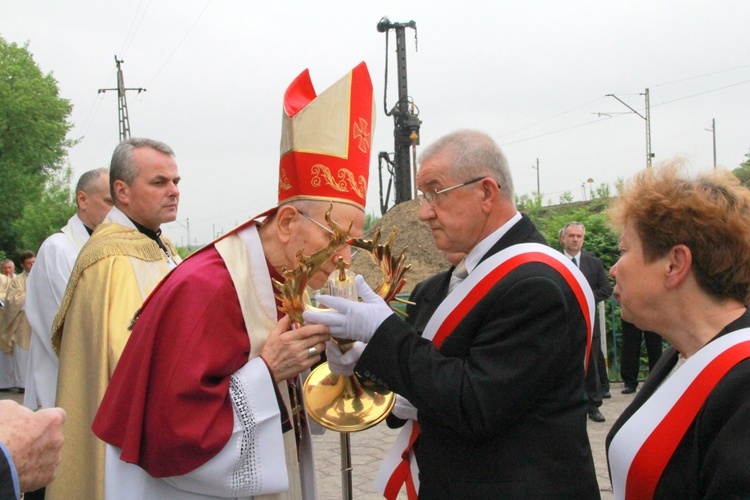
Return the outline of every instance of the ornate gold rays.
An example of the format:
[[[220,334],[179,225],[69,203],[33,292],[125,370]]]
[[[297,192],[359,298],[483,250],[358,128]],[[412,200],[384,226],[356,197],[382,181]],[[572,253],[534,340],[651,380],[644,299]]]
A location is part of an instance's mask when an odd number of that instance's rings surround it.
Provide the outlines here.
[[[388,303],[395,301],[403,303],[409,303],[396,297],[407,281],[403,278],[410,267],[406,262],[406,248],[397,256],[393,254],[392,245],[398,232],[394,229],[386,243],[382,245],[380,229],[376,229],[373,239],[350,238],[352,223],[345,230],[331,219],[332,203],[325,215],[325,220],[333,232],[331,240],[326,247],[308,256],[303,255],[302,250],[297,253],[297,266],[292,269],[285,269],[282,273],[285,279],[284,284],[274,279],[273,282],[281,302],[280,310],[290,316],[293,322],[303,324],[302,313],[306,307],[304,296],[308,282],[312,276],[322,268],[325,263],[341,245],[346,244],[367,251],[373,262],[379,267],[382,277],[380,284],[373,290]]]

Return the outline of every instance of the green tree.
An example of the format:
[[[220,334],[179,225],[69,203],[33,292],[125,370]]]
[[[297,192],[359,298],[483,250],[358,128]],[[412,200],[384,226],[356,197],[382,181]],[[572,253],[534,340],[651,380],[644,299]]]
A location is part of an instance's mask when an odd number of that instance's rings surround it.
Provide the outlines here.
[[[739,167],[733,170],[733,174],[741,181],[742,185],[750,187],[750,153],[744,155],[748,158],[745,162],[741,163]]]
[[[48,178],[40,199],[25,206],[20,217],[13,222],[13,231],[17,236],[18,247],[37,251],[43,241],[50,235],[58,231],[76,211],[77,207],[74,200],[75,194],[70,182],[72,173],[70,166],[64,170],[56,173]]]
[[[570,191],[566,191],[561,194],[559,198],[559,202],[561,205],[564,204],[568,204],[573,202],[573,196],[571,192]]]
[[[26,237],[17,232],[27,225],[15,222],[23,217],[28,205],[40,203],[46,188],[53,185],[48,183],[61,170],[69,148],[74,143],[65,138],[72,125],[68,121],[72,108],[69,101],[60,97],[57,83],[51,74],[44,75],[34,61],[27,45],[19,46],[0,38],[0,178],[2,182],[2,191],[0,195],[0,212],[2,219],[0,226],[0,251],[10,255],[23,248],[23,241]]]

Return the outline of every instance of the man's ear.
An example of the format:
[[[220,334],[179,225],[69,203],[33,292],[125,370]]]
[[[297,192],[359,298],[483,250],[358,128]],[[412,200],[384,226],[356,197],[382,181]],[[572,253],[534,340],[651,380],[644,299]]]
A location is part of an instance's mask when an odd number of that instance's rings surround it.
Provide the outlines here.
[[[666,287],[670,289],[676,288],[683,283],[685,279],[690,273],[692,269],[692,253],[688,247],[682,243],[671,248],[667,255],[666,264]]]
[[[275,228],[280,242],[287,244],[291,240],[293,232],[293,226],[296,222],[298,211],[292,205],[284,205],[278,209],[274,222]]]
[[[119,179],[114,182],[114,190],[115,198],[112,202],[119,203],[127,206],[129,203],[130,186],[122,180]]]
[[[83,191],[78,191],[76,194],[76,199],[78,208],[84,210],[87,208],[88,202],[88,198],[87,194]]]
[[[482,180],[480,184],[481,188],[483,192],[483,198],[482,203],[485,210],[489,212],[496,203],[498,199],[499,195],[499,187],[497,183],[494,179],[487,177]]]

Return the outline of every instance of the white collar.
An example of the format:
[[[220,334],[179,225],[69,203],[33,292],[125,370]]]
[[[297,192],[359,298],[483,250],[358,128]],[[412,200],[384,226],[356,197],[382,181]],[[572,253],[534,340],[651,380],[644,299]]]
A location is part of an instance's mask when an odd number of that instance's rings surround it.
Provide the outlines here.
[[[472,250],[465,256],[465,263],[468,274],[472,272],[474,268],[478,265],[482,257],[489,251],[491,247],[505,235],[522,217],[520,213],[516,212],[517,213],[504,224],[489,235],[472,248]]]

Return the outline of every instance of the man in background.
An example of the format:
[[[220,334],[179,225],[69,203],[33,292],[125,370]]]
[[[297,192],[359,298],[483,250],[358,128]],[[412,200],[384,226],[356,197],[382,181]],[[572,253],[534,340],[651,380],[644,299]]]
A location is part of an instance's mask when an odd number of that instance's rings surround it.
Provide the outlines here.
[[[585,239],[585,228],[582,223],[575,221],[570,221],[562,228],[560,240],[563,247],[563,252],[582,272],[589,284],[593,292],[595,302],[598,303],[609,298],[612,294],[612,288],[601,260],[589,252],[583,250]],[[603,388],[601,382],[602,371],[606,371],[606,365],[601,347],[601,341],[600,318],[595,309],[594,327],[585,386],[588,403],[588,418],[595,422],[604,422],[605,418],[599,409],[602,404]]]
[[[52,322],[59,309],[72,270],[79,252],[94,230],[104,219],[113,205],[109,187],[109,169],[101,168],[86,172],[79,178],[76,188],[77,211],[62,229],[45,240],[39,250],[33,270],[29,275],[27,287],[26,312],[32,331],[24,404],[28,409],[49,408],[55,406],[58,369],[58,358],[52,347],[51,340]]]
[[[10,259],[4,259],[0,264],[0,275],[4,276],[9,279],[12,279],[15,275],[15,267],[13,261]]]
[[[11,259],[5,259],[0,262],[0,329],[2,328],[4,309],[4,304],[8,287],[11,281],[15,276],[15,265]],[[12,358],[0,347],[0,391],[7,391],[14,387],[14,382]]]
[[[656,333],[649,331],[644,331],[633,324],[622,319],[622,343],[620,357],[620,371],[624,386],[621,392],[624,394],[631,394],[635,393],[639,384],[639,375],[641,360],[641,344],[645,343],[647,358],[648,370],[650,374],[661,356],[663,347],[663,339]]]
[[[150,139],[132,138],[119,144],[114,151],[110,167],[109,182],[114,206],[80,252],[52,327],[52,346],[60,356],[56,404],[67,411],[66,442],[57,478],[47,489],[47,499],[104,498],[104,444],[92,434],[91,425],[102,397],[130,333],[128,326],[145,299],[157,284],[180,260],[175,248],[169,240],[161,235],[161,224],[175,220],[177,216],[180,178],[172,149],[164,143]]]
[[[12,356],[15,384],[12,392],[23,392],[25,387],[26,372],[31,338],[31,329],[25,311],[27,282],[29,274],[35,262],[35,253],[27,249],[18,256],[21,264],[22,273],[12,279],[8,287],[5,303],[2,325],[0,329],[2,333],[2,343],[8,354]]]

